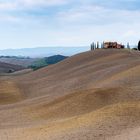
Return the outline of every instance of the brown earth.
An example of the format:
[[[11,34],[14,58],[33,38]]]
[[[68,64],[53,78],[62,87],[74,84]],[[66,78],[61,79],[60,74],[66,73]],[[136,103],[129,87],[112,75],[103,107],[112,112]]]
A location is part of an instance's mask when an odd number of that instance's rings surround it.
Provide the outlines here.
[[[18,75],[4,76],[0,76],[0,140],[139,140],[140,138],[140,63],[140,53],[136,51],[110,49],[106,50],[101,50],[91,51],[79,54],[65,60],[57,64],[47,67],[34,72],[17,74]]]
[[[19,57],[15,58],[10,57],[8,58],[4,57],[0,57],[0,62],[6,63],[10,64],[17,65],[24,67],[26,67],[26,68],[31,65],[35,62],[41,59],[39,58],[19,58],[21,57],[17,58]]]
[[[25,69],[23,66],[17,65],[12,64],[3,62],[0,61],[0,73],[1,75],[5,73],[8,73],[18,71]]]

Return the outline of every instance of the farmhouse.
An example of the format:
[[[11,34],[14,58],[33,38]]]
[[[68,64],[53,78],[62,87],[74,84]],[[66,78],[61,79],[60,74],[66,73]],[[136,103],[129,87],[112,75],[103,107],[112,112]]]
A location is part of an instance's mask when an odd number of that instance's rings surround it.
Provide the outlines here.
[[[120,44],[119,44],[116,42],[104,42],[103,47],[104,48],[115,48],[120,49],[124,48],[124,45]]]

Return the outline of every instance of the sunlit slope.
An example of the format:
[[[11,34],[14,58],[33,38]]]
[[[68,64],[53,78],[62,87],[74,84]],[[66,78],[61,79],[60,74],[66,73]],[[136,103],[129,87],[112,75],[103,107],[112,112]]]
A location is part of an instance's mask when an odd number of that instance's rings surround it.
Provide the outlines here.
[[[54,140],[72,140],[70,139],[79,140],[103,140],[105,139],[110,140],[119,139],[117,140],[138,139],[140,136],[140,71],[140,53],[136,51],[109,49],[111,50],[101,50],[91,51],[79,54],[65,60],[57,64],[26,74],[8,77],[1,77],[0,94],[0,135],[2,140],[37,140],[41,139]],[[5,88],[7,84],[9,88]]]
[[[122,84],[118,85],[119,86],[127,86],[127,84],[131,83],[133,77],[133,84],[137,84],[137,80],[139,80],[140,59],[140,55],[139,52],[131,52],[124,50],[97,50],[96,52],[92,51],[80,54],[77,55],[67,59],[62,62],[34,72],[26,75],[20,78],[21,79],[22,87],[24,84],[26,90],[28,89],[29,91],[28,96],[30,97],[43,96],[48,94],[52,96],[67,94],[68,92],[72,92],[76,90],[80,90],[92,88],[100,88],[108,86],[109,87],[116,87],[116,84],[119,84],[122,80]]]
[[[0,106],[2,104],[6,104],[15,103],[15,102],[23,100],[23,97],[21,93],[19,88],[18,88],[14,82],[8,81],[0,81]]]

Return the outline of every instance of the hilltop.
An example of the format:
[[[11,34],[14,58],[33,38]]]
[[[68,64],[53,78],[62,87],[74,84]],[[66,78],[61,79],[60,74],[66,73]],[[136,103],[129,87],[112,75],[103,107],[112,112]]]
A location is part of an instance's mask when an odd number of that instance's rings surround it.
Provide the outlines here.
[[[3,140],[11,139],[16,140],[37,140],[41,139],[54,140],[94,140],[92,139],[101,140],[118,140],[139,139],[140,135],[140,80],[140,53],[137,51],[133,51],[114,49],[101,49],[99,50],[91,51],[78,54],[64,60],[56,64],[29,73],[16,76],[0,77],[0,135]],[[8,84],[8,88],[6,88]]]

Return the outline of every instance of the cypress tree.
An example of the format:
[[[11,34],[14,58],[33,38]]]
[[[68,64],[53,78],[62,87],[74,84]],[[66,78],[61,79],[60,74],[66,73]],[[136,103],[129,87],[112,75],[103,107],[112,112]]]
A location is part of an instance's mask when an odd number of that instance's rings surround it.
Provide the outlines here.
[[[104,42],[101,43],[101,47],[103,50],[104,46]]]
[[[138,49],[140,52],[140,40],[138,43]]]
[[[127,45],[127,49],[130,49],[130,46],[128,42]]]
[[[91,45],[91,50],[94,50],[95,49],[94,45],[94,41]]]
[[[93,42],[91,45],[91,50],[93,50]]]
[[[93,50],[95,50],[95,45],[93,41]]]
[[[94,49],[97,49],[96,42],[94,45]]]
[[[99,49],[99,42],[97,42],[97,49]]]

